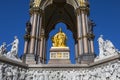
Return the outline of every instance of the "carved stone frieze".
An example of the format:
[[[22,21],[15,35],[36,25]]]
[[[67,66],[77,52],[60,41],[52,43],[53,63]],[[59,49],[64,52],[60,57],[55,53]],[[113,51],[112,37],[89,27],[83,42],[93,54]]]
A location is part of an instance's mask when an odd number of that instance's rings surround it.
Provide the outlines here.
[[[52,68],[46,69],[32,69],[27,71],[25,80],[119,80],[120,78],[120,62],[118,61],[116,62],[112,62],[105,64],[104,64],[90,68],[75,68],[69,69],[69,67],[64,69],[57,68],[59,69],[57,70]]]
[[[62,66],[60,67],[56,67],[52,65],[52,67],[48,65],[43,65],[43,67],[41,63],[41,65],[35,65],[34,67],[28,66],[28,68],[24,68],[24,67],[17,66],[10,64],[2,62],[0,62],[0,80],[120,80],[120,62],[119,60],[115,60],[115,61],[103,63],[98,65],[90,66],[87,67],[83,66],[79,67],[78,65],[71,65],[73,67],[70,67],[70,65],[68,67],[63,65],[63,68]]]
[[[27,70],[21,67],[16,66],[4,63],[0,62],[0,80],[25,80],[25,74]]]

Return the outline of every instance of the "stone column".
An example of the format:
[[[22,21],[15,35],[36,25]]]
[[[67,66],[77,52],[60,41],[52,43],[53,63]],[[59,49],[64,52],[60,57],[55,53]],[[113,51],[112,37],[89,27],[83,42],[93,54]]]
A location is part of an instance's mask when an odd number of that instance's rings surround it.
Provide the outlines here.
[[[39,19],[40,9],[38,7],[34,7],[30,9],[31,17],[30,21],[32,26],[31,31],[30,37],[29,48],[29,54],[26,55],[26,63],[29,64],[36,64],[35,59],[35,54],[37,53],[37,49],[35,48],[37,48],[37,44],[36,41],[38,41],[38,34],[37,36],[39,29],[38,31],[39,23]]]
[[[43,37],[43,61],[42,61],[45,65],[46,63],[46,39],[47,38]]]
[[[77,40],[78,44],[77,47],[78,45],[78,61],[76,62],[80,62],[80,55],[84,54],[83,53],[83,43],[82,34],[83,36],[82,31],[82,21],[81,17],[80,8],[78,8],[77,11],[77,28],[78,32],[77,30],[78,38],[78,42]]]
[[[80,56],[81,58],[80,57],[81,61],[79,61],[83,64],[87,64],[93,62],[94,57],[93,54],[92,55],[89,51],[90,47],[90,44],[88,44],[89,39],[88,41],[89,37],[88,36],[88,21],[87,16],[88,16],[87,12],[88,14],[87,9],[88,8],[84,7],[79,8],[81,9],[82,22],[82,26],[83,36],[82,35],[83,41],[83,54]]]
[[[27,54],[28,52],[28,42],[29,41],[25,40],[24,47],[24,54]]]
[[[42,63],[43,62],[43,58],[44,46],[44,29],[41,29],[40,37],[40,41],[41,40],[39,45],[40,45],[39,53],[41,54],[39,54],[40,62],[38,63]],[[44,52],[44,54],[45,54],[45,53]]]
[[[38,40],[39,39],[38,35],[39,29],[39,15],[37,15],[37,20],[36,21],[37,23],[36,24],[35,37],[35,41],[34,52],[32,52],[36,55],[37,54],[37,50]]]
[[[95,37],[93,32],[93,28],[95,25],[95,23],[93,21],[89,20],[89,24],[87,25],[89,25],[88,30],[88,34],[90,47],[90,53],[92,54],[96,53],[94,51],[94,37]]]
[[[30,52],[28,53],[33,54],[34,54],[34,50],[35,42],[35,31],[36,33],[35,29],[36,31],[36,26],[37,14],[35,13],[33,14],[34,16],[32,27],[31,37],[30,44]]]
[[[75,60],[77,64],[78,62],[78,43],[76,43],[75,46]]]
[[[39,29],[38,35],[38,39],[39,37],[37,44],[37,56],[36,54],[37,60],[37,64],[42,63],[40,62],[41,58],[40,60],[41,48],[41,44],[42,46],[41,41],[41,34],[42,22],[42,13],[41,13],[39,22],[39,26],[38,31]]]
[[[28,51],[29,47],[30,36],[31,28],[31,23],[28,21],[26,24],[26,33],[24,37],[25,42],[24,45],[24,49],[23,62],[25,62],[26,58],[26,56],[29,52],[28,53],[29,49]]]
[[[84,49],[83,53],[86,54],[88,54],[89,53],[88,48],[88,44],[87,31],[86,19],[85,16],[86,12],[82,11],[81,10],[82,21],[82,25],[83,37],[83,45]]]
[[[39,53],[40,49],[39,51],[40,47],[40,38],[41,26],[41,16],[42,18],[41,14],[41,12],[38,16],[37,23],[36,34],[35,47],[35,54],[34,52],[36,61],[37,65],[39,62]]]
[[[81,54],[78,56],[80,56],[79,61],[80,63],[87,64],[93,62],[94,57],[93,53],[92,55],[90,50],[91,48],[91,44],[90,46],[91,43],[89,41],[89,36],[88,32],[89,34],[88,29],[88,23],[89,9],[89,3],[88,5],[87,1],[85,1],[81,4],[80,2],[79,9],[80,13],[79,11],[80,15],[81,23],[81,27],[82,31],[81,29],[82,35],[80,38],[77,38],[82,40],[82,50],[83,50]],[[79,39],[78,41],[78,48],[79,46]]]

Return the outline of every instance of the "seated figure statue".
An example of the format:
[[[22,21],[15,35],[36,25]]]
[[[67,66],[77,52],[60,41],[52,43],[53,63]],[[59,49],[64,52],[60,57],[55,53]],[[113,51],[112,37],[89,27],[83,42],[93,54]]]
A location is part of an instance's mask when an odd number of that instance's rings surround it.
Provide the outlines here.
[[[53,47],[66,47],[66,41],[67,37],[65,33],[63,33],[61,27],[59,31],[56,35],[55,34],[52,38]]]

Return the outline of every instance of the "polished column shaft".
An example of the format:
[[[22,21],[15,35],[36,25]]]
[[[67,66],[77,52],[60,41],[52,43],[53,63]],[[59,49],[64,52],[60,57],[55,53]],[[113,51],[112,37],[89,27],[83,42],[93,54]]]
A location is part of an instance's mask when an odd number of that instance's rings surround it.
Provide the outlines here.
[[[35,34],[36,26],[36,22],[37,14],[34,14],[34,17],[32,27],[31,37],[30,46],[30,52],[28,53],[33,54],[34,54],[34,50],[35,42],[35,36],[34,38]]]
[[[87,32],[87,28],[85,15],[84,11],[81,11],[82,21],[82,25],[83,37],[83,48],[84,52],[82,53],[88,54],[89,53],[88,50],[88,43]]]

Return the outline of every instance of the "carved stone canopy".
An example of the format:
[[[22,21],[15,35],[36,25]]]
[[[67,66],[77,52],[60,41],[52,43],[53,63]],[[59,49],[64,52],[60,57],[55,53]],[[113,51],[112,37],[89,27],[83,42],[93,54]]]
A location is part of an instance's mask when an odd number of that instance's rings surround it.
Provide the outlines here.
[[[45,32],[46,38],[48,38],[48,36],[51,30],[54,29],[56,24],[60,22],[62,22],[66,24],[68,29],[70,29],[73,33],[73,35],[76,41],[77,37],[77,30],[76,21],[77,23],[76,19],[76,15],[74,7],[69,4],[67,4],[65,0],[60,0],[62,1],[58,0],[54,0],[53,3],[47,6],[44,11],[45,15],[44,14],[45,18],[45,27],[44,27],[46,31]]]

